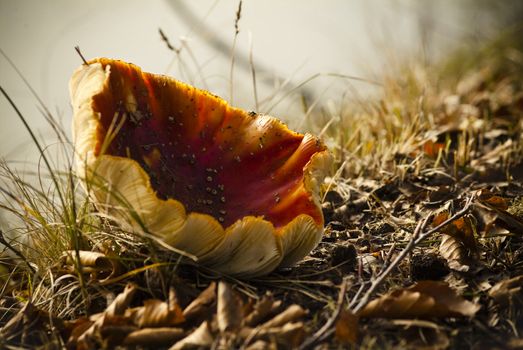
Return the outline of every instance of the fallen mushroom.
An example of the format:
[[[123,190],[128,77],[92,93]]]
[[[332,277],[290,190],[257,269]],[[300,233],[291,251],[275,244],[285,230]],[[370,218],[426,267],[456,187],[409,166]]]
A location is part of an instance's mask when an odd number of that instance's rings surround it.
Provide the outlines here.
[[[155,235],[168,245],[197,257],[200,263],[227,274],[242,276],[254,276],[266,274],[278,267],[293,265],[305,256],[318,244],[323,232],[323,217],[319,200],[320,185],[330,164],[330,156],[324,145],[311,134],[302,135],[289,130],[283,123],[272,117],[250,113],[230,106],[223,100],[209,93],[164,76],[141,72],[140,67],[120,61],[101,58],[92,60],[75,71],[69,85],[74,114],[73,129],[77,171],[99,210],[135,230]]]

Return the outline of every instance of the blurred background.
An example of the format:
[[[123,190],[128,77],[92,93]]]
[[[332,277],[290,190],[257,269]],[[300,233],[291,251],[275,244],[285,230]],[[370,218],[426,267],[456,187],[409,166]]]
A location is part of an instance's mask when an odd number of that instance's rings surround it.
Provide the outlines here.
[[[0,48],[4,55],[0,56],[0,84],[12,98],[44,143],[50,145],[57,139],[43,117],[38,102],[10,64],[6,56],[14,63],[51,112],[60,120],[70,136],[71,111],[68,94],[68,79],[82,61],[73,48],[78,45],[86,59],[101,56],[121,59],[140,65],[144,71],[167,74],[210,91],[245,109],[276,115],[299,128],[303,112],[296,100],[286,97],[296,92],[311,104],[323,102],[345,93],[363,95],[376,93],[383,73],[399,63],[415,59],[429,65],[439,60],[454,49],[488,40],[504,29],[521,21],[522,1],[444,0],[435,1],[397,0],[331,0],[327,1],[295,0],[243,1],[239,18],[238,13],[239,1],[231,0],[156,0],[152,1],[124,0],[103,1],[35,0],[0,0]],[[21,122],[5,99],[0,97],[0,157],[19,161],[26,169],[38,160],[38,152]],[[251,72],[254,66],[256,73],[256,95]],[[239,31],[236,37],[235,22]]]

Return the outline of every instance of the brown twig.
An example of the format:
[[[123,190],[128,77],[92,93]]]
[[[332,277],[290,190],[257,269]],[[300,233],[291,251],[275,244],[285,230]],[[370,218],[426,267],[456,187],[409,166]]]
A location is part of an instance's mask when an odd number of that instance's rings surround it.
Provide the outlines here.
[[[469,210],[473,202],[474,196],[470,196],[467,200],[464,207],[442,223],[425,232],[423,232],[427,225],[431,216],[431,215],[426,216],[423,221],[420,221],[415,230],[408,244],[394,260],[390,264],[386,269],[379,273],[376,279],[373,280],[369,288],[353,309],[352,312],[356,314],[364,308],[368,303],[372,295],[385,279],[416,246],[434,233],[440,230],[447,225],[466,214]]]
[[[347,290],[348,284],[348,280],[344,278],[338,297],[337,304],[336,308],[329,319],[325,323],[325,324],[310,337],[303,342],[299,349],[302,350],[310,348],[319,342],[320,342],[330,336],[333,332],[335,323],[338,319],[341,312],[345,304],[345,297]]]
[[[165,34],[161,28],[158,29],[162,40],[166,45],[168,49],[178,54],[180,53],[181,49],[179,49],[175,47],[171,44],[169,39],[166,34]]]
[[[87,61],[81,52],[79,46],[76,46],[74,47],[76,51],[82,60],[85,65],[88,65],[88,62]]]

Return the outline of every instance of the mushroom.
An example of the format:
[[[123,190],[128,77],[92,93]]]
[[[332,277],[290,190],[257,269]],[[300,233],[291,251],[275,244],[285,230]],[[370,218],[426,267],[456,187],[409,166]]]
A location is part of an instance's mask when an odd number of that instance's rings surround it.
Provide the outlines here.
[[[198,262],[226,274],[248,277],[266,274],[278,267],[291,266],[307,255],[319,242],[323,233],[323,217],[319,199],[320,186],[330,163],[330,155],[326,148],[315,136],[293,132],[277,119],[231,107],[223,99],[169,77],[142,72],[136,65],[105,58],[97,58],[83,65],[75,71],[70,82],[70,91],[74,114],[73,131],[77,172],[100,212],[104,213],[137,232],[152,234],[168,245],[198,257]]]

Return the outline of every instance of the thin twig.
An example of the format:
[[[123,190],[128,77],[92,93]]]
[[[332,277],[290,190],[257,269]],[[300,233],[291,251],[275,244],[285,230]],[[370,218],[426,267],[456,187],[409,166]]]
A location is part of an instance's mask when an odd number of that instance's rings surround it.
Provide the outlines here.
[[[82,60],[85,65],[88,65],[88,62],[87,61],[81,52],[80,48],[78,47],[80,46],[76,46],[74,47],[76,51]]]
[[[371,297],[375,291],[387,277],[414,248],[432,234],[440,230],[447,225],[466,214],[469,210],[475,197],[472,196],[467,199],[465,206],[459,211],[439,225],[425,232],[423,232],[429,221],[432,215],[428,215],[419,223],[414,232],[411,239],[407,245],[396,258],[392,261],[390,265],[378,275],[376,279],[372,281],[369,288],[351,312],[355,313],[355,314],[362,310],[368,303]]]
[[[158,30],[162,40],[166,45],[168,49],[178,54],[180,53],[180,49],[178,49],[171,44],[169,39],[165,34],[161,28],[158,29]]]
[[[348,280],[344,278],[338,297],[337,304],[336,308],[329,319],[325,323],[325,324],[310,337],[303,342],[299,349],[303,350],[310,348],[319,342],[327,338],[332,333],[333,327],[345,305],[345,296],[347,291],[348,285]]]

